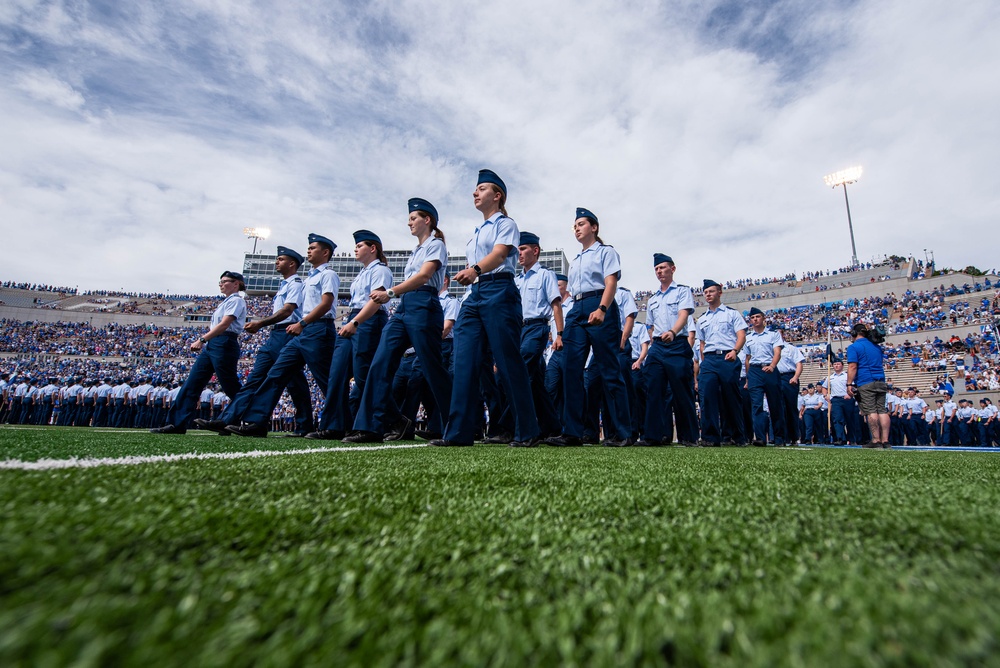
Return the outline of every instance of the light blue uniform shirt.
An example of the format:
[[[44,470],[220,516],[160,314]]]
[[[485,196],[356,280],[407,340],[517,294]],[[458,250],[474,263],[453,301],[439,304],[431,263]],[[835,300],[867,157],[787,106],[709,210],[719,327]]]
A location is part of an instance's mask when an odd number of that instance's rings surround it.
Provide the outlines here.
[[[638,324],[634,328],[629,340],[632,351],[631,357],[633,361],[637,360],[641,353],[641,347],[643,343],[650,343],[651,339],[648,328],[642,324]]]
[[[573,295],[600,290],[604,290],[606,277],[613,275],[620,277],[621,268],[619,255],[612,247],[596,242],[588,248],[580,252],[570,265],[567,290]]]
[[[339,290],[339,275],[330,267],[327,262],[311,269],[305,282],[303,293],[303,302],[301,306],[303,316],[307,315],[319,305],[324,294],[332,294],[335,301]],[[334,319],[336,308],[332,306],[322,319]]]
[[[692,322],[691,314],[694,310],[694,302],[692,292],[689,286],[671,283],[665,291],[659,290],[652,295],[647,302],[647,309],[646,324],[653,327],[653,337],[660,337],[674,326],[681,310],[686,310],[689,316],[688,323]],[[687,333],[683,331],[677,334],[678,339]]]
[[[818,409],[824,407],[826,401],[818,392],[811,395],[803,395],[802,398],[803,404],[807,410],[812,409]]]
[[[777,369],[779,373],[794,373],[798,362],[804,362],[804,355],[798,347],[790,343],[786,342],[783,346],[782,353]]]
[[[759,334],[752,329],[748,329],[745,347],[748,351],[751,366],[765,366],[770,364],[773,360],[775,347],[779,347],[783,345],[783,340],[780,333],[766,329]]]
[[[213,314],[211,321],[211,327],[213,328],[222,322],[225,316],[232,315],[236,318],[226,329],[226,333],[234,333],[238,334],[243,331],[245,323],[247,311],[245,299],[237,293],[233,293],[226,298],[217,308]]]
[[[446,321],[450,320],[457,321],[461,305],[458,299],[449,294],[439,295],[439,299],[443,313],[443,319]],[[453,327],[444,338],[444,340],[453,339],[454,335],[454,327]]]
[[[393,277],[391,269],[382,262],[375,260],[362,269],[352,282],[350,291],[351,295],[350,304],[351,309],[361,309],[369,302],[371,293],[380,288],[388,290],[393,284]],[[381,310],[387,310],[386,305],[381,305]]]
[[[560,297],[557,281],[554,272],[537,263],[523,274],[514,278],[521,295],[523,319],[549,318],[553,315],[552,302]]]
[[[296,308],[289,317],[277,324],[280,325],[287,325],[299,322],[302,318],[302,305],[304,285],[303,279],[299,275],[294,275],[287,279],[283,279],[278,291],[273,300],[272,309],[272,315],[276,313],[280,310],[287,304],[295,304]]]
[[[430,287],[439,293],[443,286],[444,278],[447,268],[447,249],[443,240],[432,235],[414,249],[404,269],[404,280],[407,280],[419,272],[424,263],[434,261],[439,263],[438,269],[433,273],[425,285]]]
[[[103,383],[97,387],[97,397],[102,399],[107,397],[112,392],[113,388],[106,383]]]
[[[839,373],[832,373],[829,378],[830,382],[828,386],[827,379],[823,379],[820,383],[821,386],[828,387],[830,394],[831,398],[845,398],[847,394],[847,372],[843,371]],[[784,355],[784,350],[782,354]]]
[[[629,316],[634,316],[638,314],[638,307],[631,292],[627,289],[622,287],[618,287],[614,298],[619,310],[620,322],[621,327],[624,329],[626,321]]]
[[[705,352],[724,351],[733,350],[736,344],[737,332],[748,328],[746,321],[739,312],[721,303],[716,310],[708,309],[697,321],[697,337],[705,343]]]
[[[511,248],[504,262],[497,268],[489,273],[515,273],[520,235],[518,228],[514,220],[498,212],[478,226],[467,244],[466,250],[467,260],[470,267],[477,264],[487,256],[493,250],[496,245],[507,245]]]

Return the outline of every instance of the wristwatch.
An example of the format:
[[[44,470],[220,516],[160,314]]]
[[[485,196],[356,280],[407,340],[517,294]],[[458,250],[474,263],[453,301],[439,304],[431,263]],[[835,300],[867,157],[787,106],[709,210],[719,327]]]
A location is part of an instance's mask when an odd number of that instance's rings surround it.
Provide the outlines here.
[[[396,294],[393,289],[389,288],[386,292],[387,296],[391,299],[395,298]]]
[[[208,340],[202,336],[200,336],[198,340],[203,344],[207,344]]]
[[[600,306],[599,304],[599,308],[603,313],[607,313],[608,307],[602,304]]]
[[[472,268],[473,268],[477,275],[477,276],[482,275],[482,270],[478,264],[474,264]]]

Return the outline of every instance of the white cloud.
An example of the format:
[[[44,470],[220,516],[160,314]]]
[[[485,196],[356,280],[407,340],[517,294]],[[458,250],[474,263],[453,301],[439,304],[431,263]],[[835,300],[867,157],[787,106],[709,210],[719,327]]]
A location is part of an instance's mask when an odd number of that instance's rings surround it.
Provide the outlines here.
[[[602,236],[622,252],[629,288],[652,286],[651,252],[666,251],[679,261],[681,280],[726,279],[843,266],[851,258],[842,193],[823,186],[822,175],[859,162],[866,176],[849,190],[860,257],[933,248],[939,264],[1000,265],[985,238],[997,206],[993,150],[1000,139],[995,121],[998,9],[986,1],[953,6],[898,1],[862,2],[820,10],[803,2],[773,3],[764,15],[728,16],[740,3],[507,3],[503,6],[447,3],[317,3],[50,4],[0,11],[0,80],[14,85],[0,87],[0,213],[19,248],[51,248],[60,261],[41,264],[27,252],[5,263],[5,278],[100,287],[210,291],[220,268],[238,266],[250,245],[239,233],[244,224],[268,224],[275,232],[270,242],[299,246],[308,231],[323,231],[349,245],[350,230],[376,229],[391,247],[411,246],[404,224],[406,198],[420,195],[436,202],[453,251],[462,247],[477,218],[469,198],[478,167],[498,170],[510,185],[510,214],[547,244],[575,253],[569,228],[576,205],[589,206],[602,217]]]

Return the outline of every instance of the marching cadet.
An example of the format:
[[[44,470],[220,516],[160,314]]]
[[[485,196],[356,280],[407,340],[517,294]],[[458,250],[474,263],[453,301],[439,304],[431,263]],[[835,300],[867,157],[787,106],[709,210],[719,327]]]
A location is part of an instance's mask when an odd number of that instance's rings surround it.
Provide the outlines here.
[[[766,328],[766,322],[764,312],[755,307],[749,310],[751,330],[747,333],[745,347],[747,354],[746,364],[747,380],[747,389],[751,395],[754,445],[763,446],[768,442],[768,416],[764,410],[764,399],[766,395],[769,409],[769,417],[774,436],[774,444],[779,447],[786,442],[786,433],[780,386],[780,379],[777,370],[784,343],[779,333]]]
[[[822,430],[821,423],[823,418],[821,408],[825,403],[823,396],[816,392],[816,386],[811,382],[806,389],[807,393],[802,399],[802,407],[800,413],[800,418],[804,419],[805,427],[805,434],[803,442],[807,444],[818,443],[822,443]]]
[[[482,402],[478,379],[485,346],[492,352],[504,391],[513,408],[515,427],[512,444],[528,446],[538,444],[539,430],[527,371],[520,353],[519,339],[523,321],[520,296],[514,281],[515,264],[520,237],[517,225],[506,213],[507,186],[494,172],[484,169],[479,172],[478,182],[473,194],[474,205],[483,217],[483,223],[476,228],[466,247],[468,267],[455,275],[455,281],[472,288],[462,305],[455,328],[454,349],[455,376],[447,426],[443,438],[432,440],[431,444],[439,446],[468,446],[473,444],[478,418],[482,413]]]
[[[782,398],[782,409],[784,417],[786,432],[786,445],[793,445],[802,438],[799,429],[799,408],[797,404],[799,395],[799,379],[803,369],[804,356],[797,346],[787,341],[783,341],[783,350],[777,368]]]
[[[585,432],[584,442],[589,442],[591,435],[595,443],[600,425],[606,433],[616,433],[618,429],[614,423],[614,413],[611,409],[604,391],[603,381],[599,365],[592,365],[593,354],[587,360],[585,375],[587,406],[584,416]],[[618,308],[621,336],[617,354],[622,378],[625,384],[627,401],[631,418],[631,408],[635,400],[631,376],[631,367],[632,359],[629,341],[633,330],[638,308],[631,291],[619,285],[616,290],[615,301]]]
[[[448,413],[452,396],[451,379],[443,363],[441,343],[444,317],[439,296],[447,269],[447,252],[443,232],[438,228],[439,214],[429,201],[412,197],[408,202],[408,227],[418,242],[405,267],[403,281],[387,290],[376,288],[369,293],[370,303],[361,311],[361,316],[367,315],[390,300],[400,296],[400,302],[393,316],[385,326],[371,366],[353,429],[342,441],[349,443],[380,442],[384,439],[397,440],[412,429],[412,420],[402,414],[391,397],[393,376],[406,349],[412,346],[421,362],[421,370],[440,409],[439,415]],[[429,428],[442,432],[442,425]]]
[[[994,416],[992,411],[987,404],[987,399],[983,398],[980,401],[980,407],[977,412],[978,424],[978,438],[980,447],[992,447],[992,433],[993,429],[992,425]]]
[[[971,446],[976,444],[976,423],[977,415],[975,409],[971,406],[971,402],[965,399],[960,399],[958,408],[956,411],[956,418],[958,429],[959,444],[965,446]]]
[[[549,357],[546,362],[545,388],[552,399],[557,415],[562,423],[564,410],[563,383],[563,367],[564,349],[556,350],[549,346]],[[567,288],[568,284],[568,277],[563,274],[556,274],[557,284],[561,299],[560,303],[564,321],[573,305],[573,300]],[[553,320],[550,324],[549,338],[553,341],[563,330],[558,328]]]
[[[545,388],[545,362],[543,357],[549,338],[549,320],[555,320],[556,336],[552,344],[553,351],[561,350],[563,346],[561,335],[564,327],[560,292],[555,273],[539,264],[540,238],[531,232],[521,232],[518,246],[519,262],[524,272],[514,280],[521,294],[523,325],[521,335],[520,352],[528,372],[535,409],[541,434],[546,437],[557,436],[562,432],[561,420],[550,397]]]
[[[733,425],[734,434],[744,432],[739,384],[740,368],[738,356],[745,343],[747,324],[740,312],[721,304],[722,286],[714,280],[706,279],[703,283],[703,295],[709,308],[696,322],[702,358],[698,381],[701,413],[702,446],[721,446],[723,414],[727,423]]]
[[[242,425],[227,425],[226,431],[242,436],[266,437],[271,424],[271,417],[285,387],[308,365],[315,382],[322,393],[328,388],[330,363],[337,336],[334,305],[339,289],[340,279],[329,263],[337,244],[325,236],[313,233],[308,236],[307,260],[313,265],[303,285],[301,311],[303,315],[299,321],[287,325],[284,332],[293,339],[286,343],[263,381],[250,400],[242,416]]]
[[[370,295],[377,291],[383,292],[393,285],[393,275],[387,264],[380,237],[370,230],[359,230],[354,233],[356,260],[364,266],[351,284],[350,311],[347,322],[339,329],[337,343],[332,356],[326,400],[320,416],[319,430],[306,436],[312,439],[342,439],[355,420],[358,402],[363,394],[371,365],[379,345],[383,330],[389,318],[387,306],[370,299]],[[351,391],[351,377],[355,388]],[[352,395],[355,406],[352,411]]]
[[[207,422],[212,422],[211,406],[212,398],[215,393],[214,383],[204,388],[200,393],[198,404],[198,410],[199,418]]]
[[[97,388],[95,404],[95,413],[93,423],[94,427],[107,427],[111,412],[112,400],[111,396],[113,389],[111,383],[113,378],[105,377]]]
[[[617,285],[621,273],[619,256],[612,246],[605,245],[599,236],[599,222],[597,216],[585,208],[577,208],[573,229],[574,235],[583,248],[570,265],[568,289],[573,296],[574,308],[567,318],[563,338],[565,352],[563,360],[565,407],[562,435],[546,439],[547,444],[559,447],[583,445],[585,399],[584,390],[584,369],[589,348],[593,353],[593,364],[598,365],[609,404],[609,415],[616,431],[605,435],[605,446],[623,446],[631,444],[631,425],[627,394],[618,357],[621,344],[620,320],[616,301]]]
[[[264,328],[269,328],[270,332],[267,341],[259,348],[254,361],[254,365],[241,390],[220,415],[213,419],[196,419],[195,424],[200,428],[227,435],[226,426],[239,425],[245,412],[255,393],[264,381],[286,344],[293,339],[287,332],[288,326],[301,321],[304,283],[298,272],[305,259],[299,252],[283,246],[278,246],[274,270],[283,277],[279,288],[272,301],[272,314],[265,318],[244,324],[244,331],[252,335]],[[312,406],[309,387],[303,371],[300,367],[289,374],[287,389],[295,407],[298,420],[297,431],[290,434],[300,434],[312,431]]]
[[[677,440],[684,445],[695,445],[698,439],[694,389],[693,354],[688,333],[689,320],[694,310],[693,294],[689,286],[675,283],[673,279],[677,267],[670,256],[656,252],[653,256],[654,270],[660,287],[647,301],[646,325],[651,329],[649,349],[642,372],[646,390],[646,408],[642,439],[635,444],[642,446],[653,446],[672,442],[673,436],[670,414],[676,415]],[[668,412],[662,409],[668,400],[672,410]]]
[[[849,442],[854,445],[860,444],[858,419],[859,413],[856,401],[851,397],[847,396],[847,374],[842,361],[837,360],[832,363],[832,371],[828,386],[826,378],[821,381],[821,385],[827,388],[830,394],[831,409],[831,419],[834,429],[834,443],[841,445]]]
[[[941,436],[940,445],[952,445],[955,439],[953,427],[954,425],[954,415],[958,405],[953,401],[951,392],[945,391],[945,400],[942,406],[944,413],[940,426],[941,432]]]
[[[647,396],[647,388],[643,368],[647,359],[651,341],[648,326],[641,324],[634,328],[629,341],[632,353],[632,364],[629,371],[635,391],[636,399],[634,403],[630,405],[630,416],[632,420],[632,439],[639,442],[644,426]]]
[[[113,415],[110,421],[110,425],[115,428],[123,428],[127,426],[126,420],[127,418],[127,396],[130,386],[125,378],[121,378],[119,383],[114,386],[111,396],[113,403]]]
[[[226,393],[231,398],[236,396],[241,387],[237,374],[237,366],[240,354],[238,336],[245,324],[247,309],[245,300],[241,294],[245,289],[245,280],[241,273],[226,271],[220,277],[219,288],[225,298],[214,311],[209,330],[190,345],[192,351],[201,353],[196,359],[166,420],[167,424],[151,429],[152,434],[184,434],[195,410],[201,390],[205,388],[213,374]]]

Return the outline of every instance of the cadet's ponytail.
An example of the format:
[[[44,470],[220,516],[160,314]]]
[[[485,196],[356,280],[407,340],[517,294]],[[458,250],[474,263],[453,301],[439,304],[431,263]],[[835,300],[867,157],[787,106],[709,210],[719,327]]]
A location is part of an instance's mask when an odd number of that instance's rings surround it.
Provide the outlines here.
[[[497,185],[493,183],[487,184],[491,187],[494,193],[499,193],[501,196],[498,206],[500,211],[505,217],[509,217],[507,211],[505,207],[506,197],[506,193]]]
[[[376,250],[377,259],[388,266],[388,262],[383,250],[382,243],[369,240],[362,242]]]

